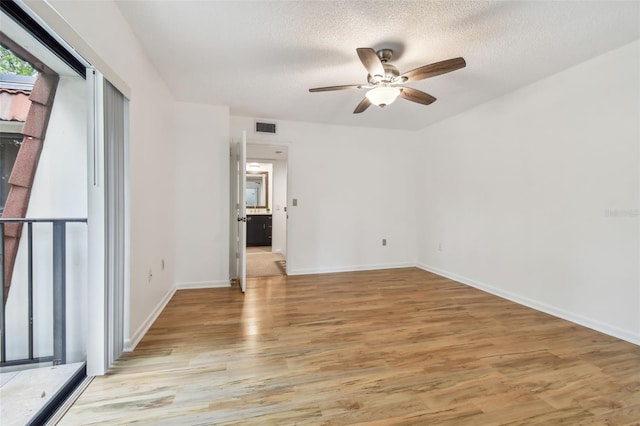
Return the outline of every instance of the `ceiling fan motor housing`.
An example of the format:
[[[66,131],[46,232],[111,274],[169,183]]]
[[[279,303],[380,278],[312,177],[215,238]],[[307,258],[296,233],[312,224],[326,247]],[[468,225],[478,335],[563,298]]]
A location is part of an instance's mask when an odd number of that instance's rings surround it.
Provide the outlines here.
[[[399,72],[397,68],[389,63],[389,62],[393,56],[393,51],[390,49],[379,49],[376,53],[380,60],[385,71],[385,75],[380,79],[373,76],[369,74],[367,78],[368,82],[374,85],[381,82],[387,83],[391,83],[393,81],[399,76]]]
[[[375,84],[381,82],[387,82],[387,83],[391,82],[395,79],[400,75],[398,69],[394,65],[384,62],[382,64],[385,71],[385,74],[381,81],[368,74],[367,79],[370,84]]]

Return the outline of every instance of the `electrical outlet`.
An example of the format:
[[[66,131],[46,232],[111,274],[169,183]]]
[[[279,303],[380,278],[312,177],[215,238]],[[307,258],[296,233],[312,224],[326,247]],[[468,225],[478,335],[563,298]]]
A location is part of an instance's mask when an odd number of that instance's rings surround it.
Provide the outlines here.
[[[382,239],[382,246],[386,246],[387,244],[387,239]]]
[[[153,275],[153,271],[150,269],[148,273],[148,282],[151,282]]]

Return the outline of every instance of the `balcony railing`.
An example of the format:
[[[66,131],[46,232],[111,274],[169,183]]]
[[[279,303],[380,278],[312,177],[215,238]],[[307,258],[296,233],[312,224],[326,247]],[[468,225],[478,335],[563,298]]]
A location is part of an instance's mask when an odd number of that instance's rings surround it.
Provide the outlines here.
[[[0,303],[0,366],[8,366],[46,362],[51,362],[55,365],[66,363],[66,285],[67,223],[87,223],[87,218],[41,218],[35,219],[21,218],[17,219],[5,218],[0,218],[0,282],[0,290],[1,294]],[[26,358],[7,360],[7,339],[6,306],[7,296],[5,286],[5,224],[18,224],[22,226],[26,224],[26,234],[22,234],[20,241],[26,241],[27,247],[27,304],[25,308],[28,312],[28,353]],[[52,227],[52,254],[53,259],[51,283],[53,296],[51,301],[53,310],[53,322],[52,326],[53,342],[52,354],[48,356],[34,356],[34,293],[34,276],[33,223],[50,223]],[[17,262],[14,267],[18,267]]]

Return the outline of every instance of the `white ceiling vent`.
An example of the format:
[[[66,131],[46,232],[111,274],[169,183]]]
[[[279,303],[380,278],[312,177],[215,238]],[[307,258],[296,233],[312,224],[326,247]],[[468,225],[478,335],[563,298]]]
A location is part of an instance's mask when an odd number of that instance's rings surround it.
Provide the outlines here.
[[[256,121],[255,124],[255,132],[257,133],[272,134],[276,134],[277,130],[276,123],[272,123]]]

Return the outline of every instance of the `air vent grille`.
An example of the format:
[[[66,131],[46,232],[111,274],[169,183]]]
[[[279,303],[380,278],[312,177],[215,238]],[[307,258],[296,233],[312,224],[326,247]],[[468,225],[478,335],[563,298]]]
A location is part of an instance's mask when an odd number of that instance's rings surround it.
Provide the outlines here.
[[[276,134],[276,123],[258,122],[256,122],[255,127],[255,132],[257,133],[261,133]]]

